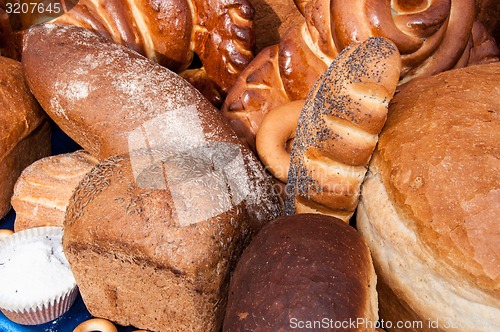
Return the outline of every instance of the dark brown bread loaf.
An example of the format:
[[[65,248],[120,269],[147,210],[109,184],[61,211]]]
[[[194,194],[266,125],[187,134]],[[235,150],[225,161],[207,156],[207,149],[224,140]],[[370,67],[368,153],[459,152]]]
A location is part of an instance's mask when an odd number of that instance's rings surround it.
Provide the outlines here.
[[[228,306],[224,322],[224,331],[285,331],[292,330],[305,322],[319,321],[325,329],[341,331],[358,331],[373,330],[378,317],[376,286],[376,277],[369,251],[359,234],[349,225],[335,218],[316,214],[301,214],[279,218],[267,224],[252,241],[243,254],[232,277],[229,294]],[[353,328],[345,327],[335,329],[336,324],[342,324],[351,321],[364,321]]]
[[[29,90],[22,73],[21,64],[17,61],[0,56],[0,218],[7,214],[11,207],[10,201],[15,183],[24,168],[36,160],[49,155],[51,150],[50,137],[50,125],[47,117]]]

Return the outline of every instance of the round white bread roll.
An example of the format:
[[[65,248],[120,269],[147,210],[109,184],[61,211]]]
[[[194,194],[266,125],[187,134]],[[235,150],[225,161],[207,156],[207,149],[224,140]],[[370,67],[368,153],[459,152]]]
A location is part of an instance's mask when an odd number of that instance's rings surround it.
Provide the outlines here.
[[[499,62],[449,71],[427,79],[417,79],[403,86],[391,102],[387,123],[380,137],[378,147],[371,162],[367,178],[363,185],[360,204],[357,213],[357,226],[371,250],[378,275],[380,314],[383,320],[391,323],[386,326],[387,330],[422,331],[497,331],[500,325],[500,183],[500,66]],[[407,322],[408,329],[397,328],[397,322]]]

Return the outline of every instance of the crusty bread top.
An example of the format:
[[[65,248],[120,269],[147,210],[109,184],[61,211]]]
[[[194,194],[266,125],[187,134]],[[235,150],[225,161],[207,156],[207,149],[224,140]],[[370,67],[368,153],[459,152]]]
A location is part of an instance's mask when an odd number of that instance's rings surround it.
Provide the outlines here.
[[[0,160],[16,146],[18,142],[30,134],[47,117],[31,93],[23,77],[20,62],[4,57],[0,57]]]
[[[145,260],[154,265],[167,267],[177,274],[193,274],[202,279],[208,275],[208,280],[224,273],[215,266],[223,266],[233,254],[235,247],[241,248],[264,224],[278,216],[281,212],[271,182],[262,177],[260,165],[253,161],[249,153],[235,157],[244,159],[245,170],[237,168],[243,167],[227,160],[218,168],[211,164],[214,159],[204,157],[195,150],[171,155],[162,163],[151,164],[149,151],[137,152],[134,156],[126,155],[112,157],[95,166],[82,180],[75,190],[66,211],[64,244],[65,248],[71,247],[77,251],[90,247],[101,252],[115,252]],[[143,174],[135,175],[133,167],[134,162],[142,158],[148,165]],[[164,189],[153,182],[155,177],[164,181]]]
[[[436,259],[442,261],[443,268],[477,284],[481,288],[500,295],[500,225],[498,221],[500,214],[500,62],[450,71],[425,79],[417,79],[401,87],[401,91],[395,96],[390,105],[389,117],[380,137],[378,149],[374,160],[381,169],[385,185],[405,220],[420,236],[420,240],[436,253]]]
[[[50,225],[62,227],[66,208],[73,191],[83,177],[98,161],[83,150],[79,150],[74,152],[55,155],[40,159],[24,169],[17,181],[14,188],[14,193],[11,200],[12,206],[16,212],[16,221],[14,225],[16,232],[28,228]]]
[[[196,111],[196,120],[203,124],[203,133],[211,140],[240,142],[217,110],[191,85],[173,72],[122,46],[113,43],[88,30],[74,26],[45,24],[31,27],[25,35],[22,61],[26,79],[32,91],[44,109],[65,132],[91,154],[101,160],[112,156],[129,152],[129,140],[133,131],[149,121],[153,121],[164,114],[175,111],[181,115],[185,109],[194,107]],[[180,128],[175,134],[180,143],[185,142],[184,136],[188,137],[190,133],[182,131],[181,122],[186,119],[182,118],[170,126]]]

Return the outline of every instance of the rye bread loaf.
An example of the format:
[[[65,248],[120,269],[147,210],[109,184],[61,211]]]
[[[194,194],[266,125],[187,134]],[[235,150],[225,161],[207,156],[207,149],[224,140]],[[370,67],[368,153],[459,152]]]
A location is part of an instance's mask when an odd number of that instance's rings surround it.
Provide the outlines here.
[[[113,44],[82,28],[58,25],[42,25],[30,29],[26,34],[23,62],[31,87],[49,113],[71,137],[91,153],[103,160],[86,175],[75,190],[66,212],[63,246],[86,306],[92,314],[119,323],[153,331],[217,331],[222,324],[230,272],[241,252],[252,236],[267,222],[281,213],[282,204],[262,166],[236,136],[219,112],[195,89],[179,76],[124,47]]]
[[[299,214],[279,218],[267,224],[254,239],[244,252],[231,279],[228,307],[224,322],[224,331],[269,331],[310,330],[349,331],[374,331],[378,317],[378,310],[376,286],[377,280],[368,248],[356,230],[340,220],[333,217],[316,214]]]
[[[50,137],[50,124],[46,115],[31,93],[23,77],[20,62],[0,56],[0,218],[7,214],[11,207],[11,199],[15,183],[24,168],[36,160],[49,155],[51,150]]]

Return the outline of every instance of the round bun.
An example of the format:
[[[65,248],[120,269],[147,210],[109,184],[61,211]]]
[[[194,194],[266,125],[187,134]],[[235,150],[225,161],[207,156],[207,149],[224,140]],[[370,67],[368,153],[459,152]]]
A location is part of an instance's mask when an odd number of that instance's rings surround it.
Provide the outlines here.
[[[25,229],[43,226],[52,226],[63,227],[66,208],[72,195],[73,191],[80,181],[91,168],[99,162],[84,150],[79,150],[74,152],[54,155],[40,159],[30,165],[24,169],[15,184],[11,203],[16,213],[16,217],[14,228],[16,232]]]
[[[351,321],[364,322],[359,327],[361,331],[366,325],[375,324],[378,318],[377,309],[376,278],[369,251],[359,234],[349,225],[333,217],[316,214],[301,214],[279,218],[265,226],[252,241],[243,254],[235,270],[231,282],[223,331],[279,331],[310,326],[335,329],[336,325]]]
[[[441,331],[455,322],[465,330],[490,331],[500,324],[500,225],[497,220],[500,213],[500,117],[500,62],[491,64],[474,66],[445,72],[430,78],[415,80],[403,86],[391,102],[388,119],[380,138],[378,147],[371,162],[368,176],[364,183],[357,215],[357,226],[370,247],[379,279],[380,313],[384,321],[421,320],[424,325],[414,330],[425,331],[439,320]]]

